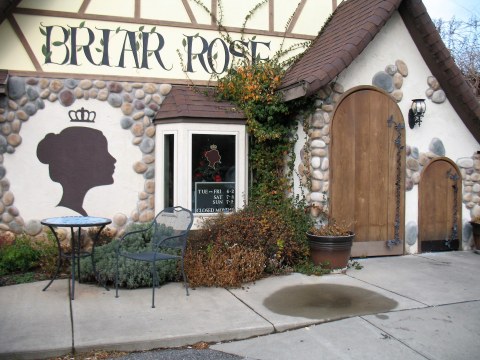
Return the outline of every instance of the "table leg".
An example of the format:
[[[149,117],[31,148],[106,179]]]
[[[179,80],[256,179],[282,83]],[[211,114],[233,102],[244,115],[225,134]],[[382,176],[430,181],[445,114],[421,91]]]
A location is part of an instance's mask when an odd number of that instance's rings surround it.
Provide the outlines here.
[[[76,252],[75,236],[74,231],[72,226],[71,228],[71,252],[72,250],[71,259],[71,268],[72,266],[71,273],[71,282],[70,286],[71,292],[71,300],[74,300],[75,286],[75,272]]]
[[[60,242],[56,233],[53,227],[51,226],[49,226],[50,229],[54,236],[57,243],[58,251],[57,267],[55,272],[48,284],[43,288],[43,291],[45,291],[53,282],[57,277],[61,267],[62,259],[62,252]]]
[[[96,269],[94,254],[96,244],[102,231],[106,225],[99,226],[99,229],[94,240],[91,252],[82,252],[81,245],[81,228],[83,225],[68,226],[70,227],[70,240],[71,250],[70,254],[63,252],[61,246],[59,237],[55,230],[53,225],[48,225],[54,236],[57,243],[58,251],[58,258],[56,271],[49,282],[42,291],[44,291],[49,287],[58,276],[62,263],[62,258],[66,257],[70,258],[71,264],[71,271],[69,283],[69,293],[71,300],[74,300],[75,294],[75,279],[78,275],[80,283],[81,265],[80,261],[82,257],[90,256],[91,258],[94,275],[97,282],[103,286],[107,290],[109,290],[105,283],[101,283],[99,275]],[[78,226],[78,230],[77,235],[75,229]]]
[[[93,242],[91,256],[92,266],[95,278],[96,278],[97,282],[103,286],[108,292],[109,290],[109,289],[106,285],[106,283],[102,283],[99,278],[99,276],[96,270],[95,262],[94,257],[95,246],[102,231],[105,227],[107,225],[102,225],[104,226],[101,226],[97,233]]]
[[[81,247],[81,227],[78,227],[77,246],[77,272],[79,280],[79,284],[81,281],[81,274],[80,269],[81,263],[80,265],[80,260],[82,256]]]

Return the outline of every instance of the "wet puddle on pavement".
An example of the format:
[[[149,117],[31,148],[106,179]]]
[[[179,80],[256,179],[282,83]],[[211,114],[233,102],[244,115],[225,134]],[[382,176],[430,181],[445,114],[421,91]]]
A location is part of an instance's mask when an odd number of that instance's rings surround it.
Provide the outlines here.
[[[275,292],[264,300],[263,304],[271,311],[278,314],[315,319],[321,319],[330,320],[362,315],[372,314],[390,311],[398,305],[396,301],[375,292],[365,289],[352,286],[339,285],[335,284],[314,284],[312,285],[300,285],[287,287]]]

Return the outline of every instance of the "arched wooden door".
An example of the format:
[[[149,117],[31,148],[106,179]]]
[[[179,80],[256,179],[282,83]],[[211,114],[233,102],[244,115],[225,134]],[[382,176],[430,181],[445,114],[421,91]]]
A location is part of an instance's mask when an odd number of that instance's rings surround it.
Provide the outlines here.
[[[352,250],[352,256],[400,255],[404,253],[404,238],[405,218],[404,214],[405,142],[405,133],[403,117],[397,104],[391,97],[379,89],[372,87],[361,87],[348,92],[339,103],[333,117],[331,133],[331,150],[330,213],[333,218],[350,223],[356,235]]]
[[[418,237],[419,245],[419,252],[458,250],[462,234],[462,225],[461,218],[462,200],[461,177],[459,170],[453,161],[445,157],[441,157],[433,160],[424,168],[419,185],[419,233]]]

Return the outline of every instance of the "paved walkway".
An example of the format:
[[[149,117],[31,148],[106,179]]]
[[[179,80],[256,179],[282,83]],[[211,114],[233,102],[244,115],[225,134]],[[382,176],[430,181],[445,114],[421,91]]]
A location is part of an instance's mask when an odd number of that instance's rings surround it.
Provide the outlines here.
[[[448,252],[396,257],[371,258],[358,261],[365,267],[360,270],[350,269],[347,273],[318,277],[295,274],[265,279],[239,289],[197,288],[187,298],[181,283],[166,284],[156,291],[156,309],[151,308],[151,289],[121,290],[118,300],[113,292],[94,285],[77,284],[75,301],[69,302],[67,280],[56,280],[46,292],[41,291],[46,282],[0,287],[0,359],[40,359],[68,353],[74,348],[77,352],[86,352],[94,349],[130,351],[184,346],[202,341],[213,343],[211,349],[250,359],[318,359],[320,354],[322,359],[480,359],[480,256],[472,252]]]

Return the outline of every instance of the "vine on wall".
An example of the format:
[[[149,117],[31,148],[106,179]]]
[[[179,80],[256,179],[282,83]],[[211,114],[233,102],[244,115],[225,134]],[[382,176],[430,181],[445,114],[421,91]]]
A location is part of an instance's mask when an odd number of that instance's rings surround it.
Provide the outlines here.
[[[248,22],[260,8],[269,2],[264,0],[255,5],[245,18],[242,27],[240,41],[234,41],[222,23],[223,15],[222,2],[218,1],[219,15],[217,19],[200,0],[193,0],[198,4],[216,21],[220,35],[225,41],[235,47],[236,51],[241,54],[226,72],[220,76],[214,74],[212,78],[218,82],[215,91],[217,99],[233,102],[247,117],[247,131],[250,136],[249,163],[251,173],[250,198],[261,202],[270,203],[280,201],[292,192],[292,181],[294,158],[294,146],[296,142],[296,116],[309,100],[303,99],[286,103],[277,89],[281,83],[287,67],[296,57],[285,58],[294,51],[307,48],[309,42],[294,45],[286,49],[282,46],[272,57],[265,60],[253,57],[246,46],[244,41],[245,29]],[[287,29],[294,15],[293,13],[285,27]],[[214,53],[211,61],[215,61]]]

